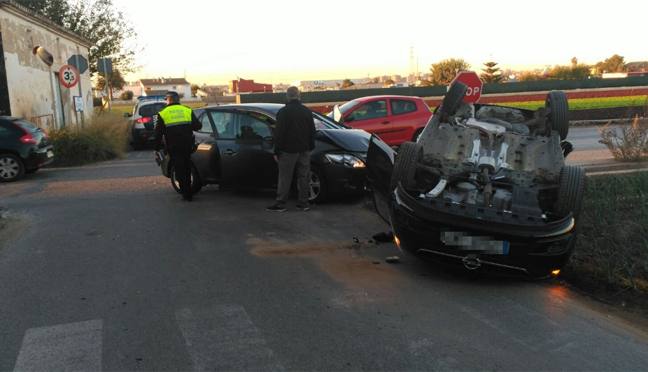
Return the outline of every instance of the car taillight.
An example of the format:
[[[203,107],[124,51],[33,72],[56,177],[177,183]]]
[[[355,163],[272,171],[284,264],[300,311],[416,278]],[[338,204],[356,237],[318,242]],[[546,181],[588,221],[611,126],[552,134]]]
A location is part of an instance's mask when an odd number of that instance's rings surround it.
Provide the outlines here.
[[[144,117],[137,119],[136,122],[139,123],[144,124],[152,122],[152,118],[150,117]]]
[[[23,143],[26,144],[37,144],[37,140],[34,138],[32,134],[28,133],[27,133],[18,139]]]

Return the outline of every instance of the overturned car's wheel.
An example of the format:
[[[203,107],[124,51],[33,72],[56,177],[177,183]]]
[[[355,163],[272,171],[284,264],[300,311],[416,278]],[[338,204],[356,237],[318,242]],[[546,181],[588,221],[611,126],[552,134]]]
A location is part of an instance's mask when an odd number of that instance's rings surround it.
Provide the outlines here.
[[[194,194],[198,193],[202,187],[202,183],[195,167],[192,164],[191,169],[191,176],[190,176],[192,192]],[[179,182],[177,179],[175,170],[172,164],[169,169],[169,173],[171,181],[173,187],[176,192],[180,193],[180,187]]]
[[[547,96],[545,104],[545,107],[548,111],[548,119],[551,130],[555,130],[559,133],[561,140],[565,140],[567,138],[569,129],[569,111],[567,98],[564,92],[560,91],[551,91]]]
[[[400,147],[396,155],[395,162],[390,183],[390,187],[393,191],[400,181],[404,187],[409,187],[413,185],[416,168],[421,148],[419,144],[412,142],[405,142]]]
[[[453,83],[450,87],[443,100],[441,105],[440,110],[442,114],[450,115],[454,115],[460,106],[465,96],[468,89],[467,85],[457,81]]]
[[[579,215],[582,205],[582,201],[585,189],[586,178],[584,168],[577,166],[564,166],[561,170],[559,184],[558,195],[555,207],[555,212],[560,218],[565,217],[571,212],[575,218]]]

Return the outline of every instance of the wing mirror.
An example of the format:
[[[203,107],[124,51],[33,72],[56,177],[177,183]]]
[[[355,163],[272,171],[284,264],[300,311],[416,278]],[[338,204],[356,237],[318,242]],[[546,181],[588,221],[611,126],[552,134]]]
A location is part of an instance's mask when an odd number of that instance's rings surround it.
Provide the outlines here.
[[[122,115],[126,118],[128,118],[132,117],[132,114],[131,113],[125,113]]]

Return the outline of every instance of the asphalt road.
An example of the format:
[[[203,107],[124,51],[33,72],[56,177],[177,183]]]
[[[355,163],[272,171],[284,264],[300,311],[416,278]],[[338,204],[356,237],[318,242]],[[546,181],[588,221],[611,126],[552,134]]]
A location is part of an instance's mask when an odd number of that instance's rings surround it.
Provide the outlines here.
[[[569,132],[567,140],[571,142],[574,145],[575,151],[592,150],[607,149],[606,146],[598,142],[601,138],[600,136],[598,127],[570,127]]]
[[[473,370],[645,370],[648,365],[648,336],[642,330],[556,283],[466,277],[440,269],[405,255],[400,265],[385,264],[384,257],[401,254],[394,245],[369,243],[370,236],[385,227],[361,199],[323,205],[311,211],[271,214],[263,210],[272,200],[272,193],[221,191],[208,186],[190,203],[183,203],[154,165],[151,153],[138,151],[124,160],[80,168],[44,170],[18,183],[0,185],[0,205],[12,221],[0,234],[0,370]]]

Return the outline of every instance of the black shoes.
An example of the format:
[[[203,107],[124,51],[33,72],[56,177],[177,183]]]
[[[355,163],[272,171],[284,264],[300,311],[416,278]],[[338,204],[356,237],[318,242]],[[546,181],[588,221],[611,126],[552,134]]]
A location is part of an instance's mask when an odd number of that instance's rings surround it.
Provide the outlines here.
[[[275,212],[284,212],[287,210],[285,206],[285,205],[277,203],[273,205],[266,208],[266,211]]]

